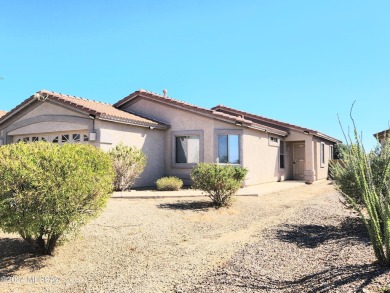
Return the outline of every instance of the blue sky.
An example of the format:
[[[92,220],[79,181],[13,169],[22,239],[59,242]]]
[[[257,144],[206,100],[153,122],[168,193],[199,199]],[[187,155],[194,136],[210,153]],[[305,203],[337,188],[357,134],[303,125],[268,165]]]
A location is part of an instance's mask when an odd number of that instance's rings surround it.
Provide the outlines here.
[[[390,118],[390,1],[219,1],[100,1],[40,1],[0,0],[0,105],[0,109],[9,110],[40,89],[46,89],[77,96],[113,103],[141,87],[160,94],[165,87],[170,97],[208,108],[220,104],[321,131],[343,140],[337,117],[338,113],[346,128],[350,125],[349,110],[355,99],[354,117],[367,149],[375,144],[372,134],[388,127]]]

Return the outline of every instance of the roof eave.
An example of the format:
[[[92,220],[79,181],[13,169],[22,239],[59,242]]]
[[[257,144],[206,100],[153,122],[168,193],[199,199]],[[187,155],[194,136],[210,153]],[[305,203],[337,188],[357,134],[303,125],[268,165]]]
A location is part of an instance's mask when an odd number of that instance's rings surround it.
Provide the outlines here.
[[[10,118],[14,116],[16,114],[21,111],[33,102],[35,101],[35,99],[34,95],[32,95],[20,104],[8,112],[3,116],[0,117],[0,125],[2,124]]]
[[[252,124],[249,128],[256,130],[261,131],[268,133],[277,135],[282,137],[286,137],[288,134],[287,132],[283,131],[282,131],[268,127],[262,125],[256,124]]]
[[[314,130],[291,124],[261,116],[256,115],[246,112],[242,111],[232,108],[221,105],[216,106],[212,108],[215,111],[221,110],[219,111],[223,112],[223,110],[230,111],[236,114],[237,115],[245,115],[243,116],[253,117],[254,119],[263,120],[268,123],[274,124],[277,125],[282,128],[286,128],[290,130],[298,131],[302,131],[305,133],[309,133],[313,135],[327,140],[336,143],[342,143],[342,141],[327,135]]]
[[[336,143],[338,144],[343,142],[337,139],[322,133],[316,132],[317,133],[313,133],[313,135],[323,139],[325,139],[332,142]]]
[[[118,108],[125,104],[126,103],[131,100],[135,97],[142,94],[143,93],[140,90],[136,91],[125,97],[112,105],[117,108]]]
[[[142,127],[153,129],[158,129],[165,130],[170,128],[170,125],[153,123],[148,123],[135,121],[133,120],[116,117],[111,116],[102,114],[98,116],[95,118],[104,121],[106,121],[118,123]]]
[[[180,105],[181,102],[170,98],[164,98],[152,93],[145,91],[136,91],[131,94],[113,105],[113,106],[117,108],[122,106],[127,103],[139,97],[148,99],[159,103],[177,108],[182,110],[191,112],[200,115],[206,116],[210,118],[236,124],[243,124],[238,126],[249,126],[252,122],[238,117],[225,117],[228,115],[222,115],[214,113],[214,111],[207,109],[190,105]],[[168,99],[164,101],[163,99]],[[193,108],[196,107],[196,109]]]

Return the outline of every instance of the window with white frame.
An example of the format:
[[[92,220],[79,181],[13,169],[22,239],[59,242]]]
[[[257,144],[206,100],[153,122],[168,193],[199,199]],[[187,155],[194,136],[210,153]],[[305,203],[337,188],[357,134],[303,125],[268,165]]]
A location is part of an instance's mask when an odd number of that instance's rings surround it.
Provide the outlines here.
[[[184,163],[188,164],[189,163],[198,163],[200,162],[199,158],[200,150],[200,137],[195,135],[191,135],[193,136],[176,136],[175,139],[175,145],[176,149],[175,156],[175,163],[180,163],[178,164]]]
[[[284,147],[284,141],[280,141],[279,150],[279,167],[280,169],[284,169],[285,167],[285,160],[284,156],[285,152]]]
[[[279,142],[281,141],[279,137],[271,135],[269,135],[269,139],[268,142],[270,146],[280,147],[279,146]]]
[[[334,156],[334,147],[335,146],[331,145],[329,147],[329,159],[332,160],[333,160]]]
[[[325,143],[321,142],[320,151],[320,159],[321,167],[324,167],[325,163]]]
[[[232,134],[234,135],[218,135],[218,155],[219,163],[240,164],[240,142],[239,135],[238,135]]]

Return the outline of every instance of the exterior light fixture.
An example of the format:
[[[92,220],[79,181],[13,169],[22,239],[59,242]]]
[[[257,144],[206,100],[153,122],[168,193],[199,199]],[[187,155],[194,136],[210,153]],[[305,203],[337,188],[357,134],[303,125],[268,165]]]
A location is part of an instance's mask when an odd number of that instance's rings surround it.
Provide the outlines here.
[[[96,141],[97,137],[97,136],[96,132],[90,132],[89,136],[89,140],[92,141]]]

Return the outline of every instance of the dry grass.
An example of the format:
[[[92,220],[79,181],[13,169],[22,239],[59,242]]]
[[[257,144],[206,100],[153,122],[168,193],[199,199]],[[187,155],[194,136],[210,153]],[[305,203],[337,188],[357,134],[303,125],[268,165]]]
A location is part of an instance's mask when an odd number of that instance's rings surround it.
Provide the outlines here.
[[[306,269],[283,280],[283,275],[290,266],[280,265],[282,252],[289,252],[288,262],[299,258],[303,252],[309,253],[305,261],[319,262],[310,253],[319,248],[328,253],[323,244],[346,236],[340,232],[318,228],[324,225],[335,226],[335,222],[351,215],[340,206],[332,186],[324,182],[257,198],[251,197],[240,197],[230,209],[213,209],[206,198],[197,200],[157,199],[138,200],[118,199],[111,199],[107,208],[103,214],[84,228],[79,237],[75,241],[58,248],[54,257],[38,258],[28,252],[28,248],[16,235],[0,234],[0,284],[2,292],[134,292],[213,291],[258,292],[263,290],[244,279],[240,274],[245,272],[243,268],[252,268],[253,273],[261,262],[264,269],[256,272],[257,279],[261,281],[266,276],[279,280],[281,284],[273,287],[268,283],[268,290],[282,290],[283,282],[292,282],[316,272],[316,263],[304,264]],[[315,247],[294,242],[296,238],[300,239],[309,232],[311,228],[324,234],[332,232],[330,238]],[[373,258],[367,245],[357,241],[346,244],[350,252],[356,253],[354,248],[363,245],[366,249],[364,258],[356,260],[356,264],[363,266],[371,264]],[[221,277],[228,268],[232,272],[232,265],[237,269],[238,280],[245,285],[236,288]],[[329,212],[322,217],[320,222],[309,220],[325,210]],[[302,223],[297,216],[303,212],[307,215]],[[328,247],[337,256],[338,246]],[[301,231],[293,225],[307,225],[314,227],[302,226]],[[345,255],[340,255],[341,260],[345,261]],[[292,262],[295,267],[300,265]],[[310,213],[311,206],[315,207]]]

